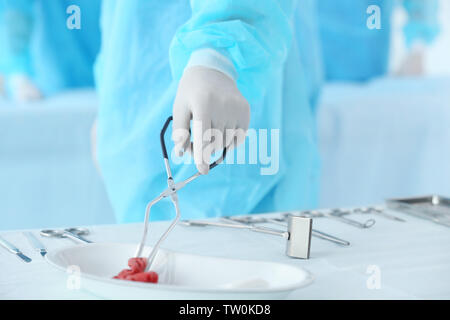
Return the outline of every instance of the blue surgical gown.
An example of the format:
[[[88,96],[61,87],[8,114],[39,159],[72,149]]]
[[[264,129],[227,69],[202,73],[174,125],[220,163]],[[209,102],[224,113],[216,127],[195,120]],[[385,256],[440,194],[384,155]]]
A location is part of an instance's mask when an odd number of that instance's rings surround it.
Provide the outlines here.
[[[294,14],[294,36],[298,44],[302,46],[302,50],[299,50],[299,54],[303,69],[302,73],[306,78],[306,82],[310,104],[315,113],[324,80],[324,70],[321,43],[317,40],[320,36],[318,16],[318,4],[317,0],[300,0]]]
[[[4,30],[27,30],[23,33],[6,31],[8,40],[10,44],[4,58],[0,58],[8,74],[17,73],[27,74],[44,95],[48,96],[70,88],[85,87],[94,87],[93,65],[100,47],[100,28],[99,23],[101,0],[59,0],[55,1],[35,0],[3,0],[3,12],[14,13],[15,19],[3,20],[0,27],[0,32]],[[80,8],[81,29],[68,29],[67,22],[73,12],[67,12],[67,8],[73,4]]]
[[[293,33],[298,1],[253,0],[155,1],[133,0],[129,1],[111,0],[103,3],[101,24],[102,30],[102,47],[96,67],[96,79],[101,102],[98,117],[97,137],[99,162],[107,190],[119,222],[143,221],[145,205],[167,187],[165,170],[159,142],[159,134],[164,121],[171,113],[178,82],[192,52],[204,48],[212,48],[227,55],[233,63],[238,75],[237,85],[251,105],[251,128],[269,130],[279,130],[279,166],[273,175],[261,175],[261,169],[265,164],[240,164],[222,164],[190,183],[178,192],[182,218],[212,217],[227,214],[241,214],[277,210],[290,210],[312,208],[317,205],[319,164],[314,121],[307,83],[300,52],[308,49],[308,43],[299,43]],[[164,200],[152,208],[151,219],[159,220],[173,218],[174,211],[170,202]],[[175,181],[180,181],[195,172],[195,165],[171,165]],[[169,137],[167,143],[172,146]]]
[[[383,76],[388,70],[389,53],[390,47],[391,23],[392,13],[397,3],[402,3],[408,13],[408,20],[404,28],[404,33],[407,47],[411,45],[415,40],[421,40],[429,44],[438,33],[439,28],[437,18],[438,0],[405,0],[401,1],[389,0],[342,0],[338,1],[332,0],[318,0],[320,33],[326,79],[332,81],[365,81],[377,76]],[[380,9],[381,29],[368,29],[367,20],[371,14],[366,12],[369,5],[377,5]]]

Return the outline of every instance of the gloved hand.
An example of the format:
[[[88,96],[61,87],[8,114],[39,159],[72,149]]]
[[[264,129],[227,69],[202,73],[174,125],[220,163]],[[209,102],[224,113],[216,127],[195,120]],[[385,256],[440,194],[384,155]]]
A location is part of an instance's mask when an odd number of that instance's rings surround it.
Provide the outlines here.
[[[173,130],[172,139],[175,143],[175,152],[180,155],[184,152],[192,153],[199,173],[208,174],[212,153],[221,152],[224,146],[230,149],[244,141],[246,132],[248,128],[250,119],[250,109],[249,104],[238,89],[234,80],[229,76],[215,69],[197,65],[186,68],[180,81],[173,108]],[[193,145],[191,145],[189,129],[192,118],[192,125]]]
[[[28,76],[21,74],[16,74],[11,76],[10,83],[12,99],[19,102],[25,102],[38,100],[42,98],[42,95],[40,91],[31,80]]]

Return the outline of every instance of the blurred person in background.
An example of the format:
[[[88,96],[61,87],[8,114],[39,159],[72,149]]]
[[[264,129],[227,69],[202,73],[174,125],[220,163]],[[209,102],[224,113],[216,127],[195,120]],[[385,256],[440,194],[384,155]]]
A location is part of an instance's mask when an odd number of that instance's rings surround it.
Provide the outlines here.
[[[33,11],[32,4],[29,0],[0,0],[0,7],[0,73],[2,76],[3,91],[4,95],[9,95],[16,99],[21,101],[39,99],[41,96],[39,89],[34,85],[30,79],[31,75],[30,43],[32,30]]]
[[[439,0],[342,0],[338,1],[330,0],[318,0],[318,6],[321,42],[326,81],[366,81],[378,76],[382,76],[388,73],[392,23],[392,14],[396,5],[403,5],[408,15],[408,19],[403,29],[406,45],[409,51],[397,73],[401,75],[418,75],[423,72],[424,56],[424,48],[432,42],[439,33],[439,25],[437,19]],[[379,19],[379,28],[370,28],[368,20],[373,13],[375,19]],[[380,9],[378,13],[372,10],[376,6]]]
[[[11,99],[24,102],[38,99],[52,95],[67,89],[94,86],[93,71],[93,66],[100,47],[100,32],[99,28],[100,0],[59,0],[55,1],[35,0],[0,0],[0,41],[2,49],[0,53],[0,72],[4,77],[4,85],[6,93]],[[80,14],[76,17],[78,25],[72,28],[70,24],[71,14]]]

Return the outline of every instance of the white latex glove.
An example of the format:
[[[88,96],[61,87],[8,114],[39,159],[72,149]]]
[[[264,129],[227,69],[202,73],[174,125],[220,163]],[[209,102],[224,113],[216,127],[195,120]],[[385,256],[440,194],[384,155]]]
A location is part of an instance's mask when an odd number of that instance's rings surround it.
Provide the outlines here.
[[[11,75],[10,83],[11,89],[12,99],[19,102],[25,102],[38,100],[42,98],[42,95],[40,91],[34,84],[26,75],[21,74]]]
[[[212,68],[201,66],[192,66],[186,68],[180,81],[173,109],[173,130],[172,139],[175,143],[175,152],[180,155],[184,152],[192,153],[198,170],[202,174],[208,174],[212,153],[221,152],[224,147],[231,149],[245,140],[245,134],[248,128],[250,119],[250,109],[249,104],[238,89],[234,80],[224,73]],[[189,130],[191,118],[192,124],[193,145],[191,146]]]

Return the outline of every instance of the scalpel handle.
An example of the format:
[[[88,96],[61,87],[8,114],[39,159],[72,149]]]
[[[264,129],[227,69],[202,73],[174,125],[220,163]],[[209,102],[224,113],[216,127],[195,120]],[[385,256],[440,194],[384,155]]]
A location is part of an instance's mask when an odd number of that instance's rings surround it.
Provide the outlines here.
[[[20,250],[13,245],[7,241],[0,237],[0,245],[4,247],[5,249],[14,254],[16,254],[20,252]]]
[[[27,263],[31,262],[33,260],[29,258],[29,257],[25,255],[17,248],[13,245],[7,241],[0,237],[0,245],[6,249],[11,253],[16,255],[18,257],[23,261]]]

